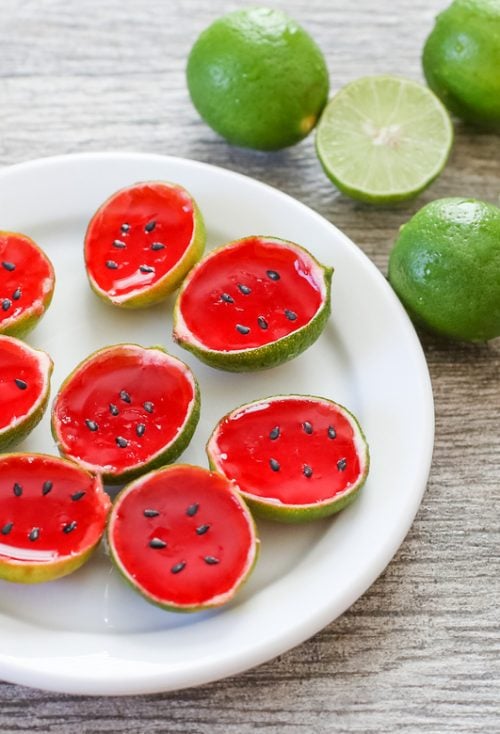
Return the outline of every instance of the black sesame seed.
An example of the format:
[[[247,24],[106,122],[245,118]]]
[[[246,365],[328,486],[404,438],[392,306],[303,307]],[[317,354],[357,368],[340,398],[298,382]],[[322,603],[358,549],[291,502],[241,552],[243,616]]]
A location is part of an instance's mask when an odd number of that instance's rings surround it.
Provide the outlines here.
[[[148,518],[151,518],[159,516],[159,511],[152,509],[145,509],[143,512],[144,516]]]
[[[272,458],[269,461],[270,466],[271,468],[274,472],[278,472],[280,469],[280,465],[278,461],[276,459]]]
[[[159,242],[153,242],[150,249],[153,251],[160,251],[164,249],[165,249],[165,245],[163,243]]]
[[[235,327],[238,332],[244,335],[248,334],[250,332],[250,328],[244,325],[238,324]]]
[[[162,549],[166,547],[167,543],[159,538],[154,537],[149,543],[149,547],[153,549]]]
[[[136,433],[138,437],[142,437],[144,434],[146,430],[146,425],[142,423],[141,423],[136,426]]]
[[[313,428],[312,424],[308,421],[304,421],[302,425],[305,433],[311,435],[313,432]]]
[[[45,496],[52,490],[53,486],[53,482],[49,480],[48,480],[43,483],[42,488],[42,495]]]
[[[17,287],[15,291],[14,291],[12,295],[12,299],[15,301],[19,300],[21,298],[22,292],[20,287]]]
[[[122,233],[125,233],[129,231],[130,229],[130,224],[126,223],[123,223],[120,228]]]
[[[221,294],[221,299],[223,302],[230,303],[234,303],[234,300],[230,294],[224,292],[224,293]]]
[[[2,265],[4,269],[10,272],[14,271],[16,269],[16,265],[14,263],[7,261],[2,261]]]
[[[197,503],[192,503],[186,510],[186,515],[190,516],[190,517],[194,516],[197,512],[199,508],[199,504]]]
[[[123,240],[115,239],[112,244],[113,244],[114,247],[118,249],[122,249],[126,248],[126,244]]]
[[[23,493],[23,489],[21,485],[16,482],[13,486],[13,492],[16,497],[20,497]]]
[[[196,529],[196,533],[199,535],[203,535],[209,530],[210,526],[209,524],[205,524],[198,526]]]
[[[141,272],[146,274],[155,272],[155,271],[154,267],[146,265],[142,265],[138,268]]]
[[[40,533],[40,529],[38,527],[34,527],[30,532],[28,535],[29,540],[32,541],[36,541],[39,537]]]
[[[272,440],[276,440],[280,435],[280,428],[279,426],[275,426],[270,432],[269,434],[269,438]]]
[[[243,295],[247,295],[251,293],[252,291],[252,289],[248,286],[244,284],[238,284],[237,286],[240,291]]]
[[[120,436],[119,436],[114,439],[119,448],[126,448],[128,445],[128,441],[124,438]]]
[[[24,390],[28,388],[27,382],[21,379],[17,378],[15,378],[14,382],[20,390]]]
[[[119,415],[119,411],[118,407],[114,404],[111,403],[109,406],[109,410],[112,415],[115,416]]]
[[[148,233],[154,230],[156,226],[156,222],[155,220],[151,220],[146,224],[144,228],[145,232],[149,232]]]
[[[303,466],[303,473],[306,478],[310,478],[312,476],[313,472],[312,468],[308,465],[307,464]]]
[[[120,399],[125,402],[130,404],[131,402],[131,397],[129,393],[125,390],[121,390],[119,394]]]
[[[107,260],[105,263],[106,267],[113,270],[118,269],[118,265],[116,262],[116,261],[111,260]]]
[[[85,419],[85,423],[89,430],[93,432],[97,431],[98,429],[98,424],[94,421],[90,419]]]
[[[263,316],[259,316],[257,320],[258,322],[259,327],[264,330],[266,330],[268,327],[268,323],[264,317]]]
[[[71,495],[71,500],[74,501],[78,501],[84,497],[86,493],[86,492],[82,490],[83,491],[78,491]]]
[[[182,561],[175,564],[171,568],[171,573],[176,574],[180,572],[185,568],[186,564],[186,562]]]
[[[1,528],[0,532],[3,536],[8,535],[11,531],[14,525],[15,524],[11,521],[12,522],[8,522]]]
[[[297,319],[297,315],[294,311],[287,309],[285,309],[284,313],[286,318],[291,321],[295,321]]]
[[[347,462],[345,458],[341,458],[337,463],[337,467],[339,471],[343,471],[345,470],[347,466]]]
[[[3,311],[7,311],[12,305],[12,303],[10,299],[6,298],[4,298],[2,302],[2,309]]]
[[[280,279],[280,276],[278,272],[273,270],[267,270],[266,273],[269,278],[274,281],[276,281]]]
[[[71,521],[71,522],[67,524],[63,527],[63,531],[66,535],[76,529],[77,525],[77,521]]]
[[[152,402],[148,401],[147,401],[143,403],[143,406],[146,412],[150,414],[153,413],[154,408],[154,404]]]
[[[333,426],[329,426],[327,432],[328,437],[331,439],[335,439],[337,434],[335,429]]]
[[[205,563],[206,563],[209,565],[215,565],[219,563],[220,561],[221,560],[213,556],[205,556],[204,559]]]

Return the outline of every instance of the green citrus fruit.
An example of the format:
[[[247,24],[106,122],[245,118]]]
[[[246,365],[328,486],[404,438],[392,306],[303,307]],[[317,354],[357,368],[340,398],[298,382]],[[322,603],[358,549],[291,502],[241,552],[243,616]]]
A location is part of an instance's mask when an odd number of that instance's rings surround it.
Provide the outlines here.
[[[213,129],[233,144],[264,150],[275,150],[295,144],[305,137],[314,127],[327,100],[329,87],[328,72],[322,52],[308,33],[283,12],[263,7],[254,7],[230,13],[218,19],[202,32],[190,52],[187,67],[188,88],[194,105],[201,116]]]
[[[456,0],[437,17],[435,25],[425,44],[422,59],[424,72],[429,85],[453,113],[467,121],[500,130],[500,0]]]
[[[491,204],[472,199],[448,198],[434,201],[425,206],[402,227],[390,256],[388,278],[415,323],[447,337],[464,341],[486,340],[500,336],[500,209]]]
[[[434,94],[421,84],[398,77],[383,75],[360,78],[346,85],[330,100],[321,117],[316,133],[316,150],[324,170],[339,190],[355,199],[375,204],[386,204],[411,198],[428,186],[439,175],[447,160],[453,140],[452,125],[446,110]]]

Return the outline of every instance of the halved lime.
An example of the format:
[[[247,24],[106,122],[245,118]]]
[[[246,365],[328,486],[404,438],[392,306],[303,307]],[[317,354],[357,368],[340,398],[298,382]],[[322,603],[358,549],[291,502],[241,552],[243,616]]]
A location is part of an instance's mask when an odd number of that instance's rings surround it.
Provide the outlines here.
[[[445,166],[453,141],[453,130],[449,115],[439,99],[427,88],[416,82],[397,77],[384,75],[364,77],[347,84],[330,100],[323,113],[317,129],[316,148],[319,159],[329,177],[342,192],[358,200],[378,204],[385,204],[408,199],[418,194],[436,178]]]

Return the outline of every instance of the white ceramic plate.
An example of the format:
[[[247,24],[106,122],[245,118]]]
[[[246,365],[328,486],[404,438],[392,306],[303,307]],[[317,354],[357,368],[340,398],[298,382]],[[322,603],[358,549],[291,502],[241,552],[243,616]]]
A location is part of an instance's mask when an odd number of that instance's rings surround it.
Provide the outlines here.
[[[426,487],[433,445],[433,403],[429,376],[421,347],[406,314],[380,272],[346,236],[317,214],[281,192],[243,176],[194,161],[140,154],[93,154],[51,158],[14,166],[0,172],[0,229],[22,231],[35,239],[52,258],[57,274],[57,287],[51,309],[27,341],[50,352],[54,359],[53,395],[66,375],[86,355],[104,345],[129,340],[146,346],[161,343],[191,365],[200,382],[203,401],[201,420],[192,443],[182,460],[207,466],[204,445],[214,424],[224,413],[244,402],[282,392],[319,394],[342,403],[358,416],[370,445],[372,461],[369,478],[359,499],[334,519],[296,528],[260,523],[262,553],[252,579],[233,603],[214,612],[189,615],[170,614],[150,605],[120,580],[102,548],[87,566],[65,579],[32,587],[0,582],[0,677],[21,684],[80,694],[133,694],[177,689],[222,678],[260,664],[304,641],[344,612],[372,583],[390,561],[410,527]],[[146,179],[165,179],[183,184],[194,195],[206,219],[210,247],[249,234],[267,234],[295,240],[334,269],[332,318],[317,343],[292,363],[258,374],[233,374],[214,371],[174,345],[170,337],[172,300],[149,311],[123,312],[101,303],[90,291],[83,268],[82,243],[87,222],[97,207],[116,189]],[[47,416],[20,448],[55,453]]]

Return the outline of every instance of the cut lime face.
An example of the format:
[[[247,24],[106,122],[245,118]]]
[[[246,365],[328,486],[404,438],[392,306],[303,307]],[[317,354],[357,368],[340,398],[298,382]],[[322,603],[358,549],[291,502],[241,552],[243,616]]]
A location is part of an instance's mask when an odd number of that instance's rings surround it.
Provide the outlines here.
[[[427,88],[413,81],[391,76],[372,76],[358,79],[346,85],[330,100],[322,115],[317,129],[316,148],[319,159],[329,177],[342,192],[356,199],[377,204],[385,204],[408,199],[418,194],[436,178],[445,166],[453,142],[453,129],[448,113],[436,96]]]

